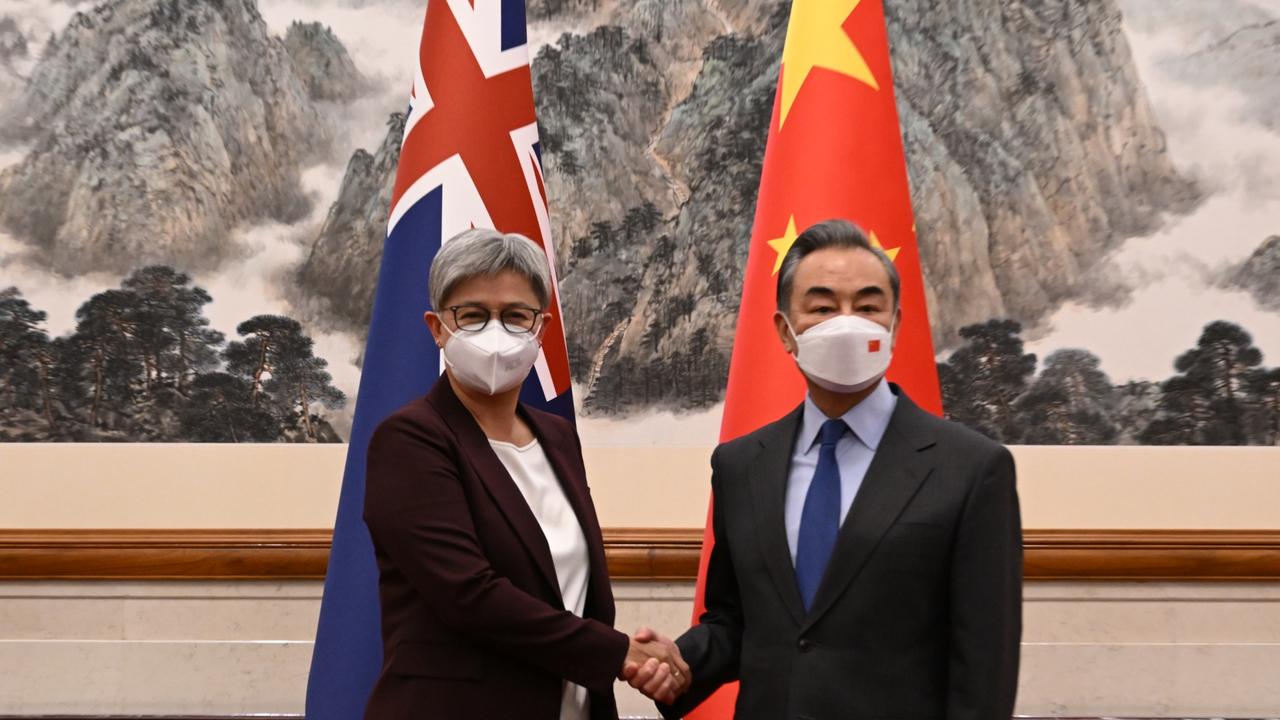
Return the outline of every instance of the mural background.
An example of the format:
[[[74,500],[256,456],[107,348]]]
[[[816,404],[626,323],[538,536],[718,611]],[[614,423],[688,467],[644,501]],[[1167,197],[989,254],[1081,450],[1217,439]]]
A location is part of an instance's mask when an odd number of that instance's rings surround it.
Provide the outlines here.
[[[107,3],[0,0],[0,291],[0,369],[0,438],[12,441],[341,441],[349,427],[412,63],[422,14],[422,0],[114,0]],[[1280,20],[1277,0],[980,0],[948,4],[886,0],[896,85],[930,308],[949,414],[1007,442],[1043,444],[1277,444],[1280,429]],[[534,76],[570,352],[585,443],[710,445],[714,443],[787,7],[761,0],[528,0]]]

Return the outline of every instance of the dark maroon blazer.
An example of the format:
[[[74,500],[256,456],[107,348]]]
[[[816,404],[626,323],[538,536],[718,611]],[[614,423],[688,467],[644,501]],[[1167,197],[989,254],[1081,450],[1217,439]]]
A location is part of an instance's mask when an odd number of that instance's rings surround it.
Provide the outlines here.
[[[377,426],[369,445],[364,514],[378,562],[384,663],[364,714],[367,719],[494,720],[509,718],[557,720],[564,679],[589,688],[592,720],[617,720],[613,684],[628,650],[628,636],[613,629],[615,606],[607,571],[601,532],[586,482],[580,442],[572,425],[563,418],[520,405],[519,411],[540,442],[580,522],[587,541],[591,568],[584,618],[564,610],[552,556],[538,522],[472,415],[461,403],[444,376],[427,395],[404,406]]]

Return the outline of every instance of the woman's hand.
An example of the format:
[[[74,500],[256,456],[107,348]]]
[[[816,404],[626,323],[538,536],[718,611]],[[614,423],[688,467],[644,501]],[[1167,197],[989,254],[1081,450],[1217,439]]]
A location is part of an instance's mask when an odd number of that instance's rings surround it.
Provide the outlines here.
[[[671,704],[690,687],[692,679],[691,672],[673,641],[647,628],[641,628],[631,640],[627,656],[619,677],[650,698],[665,704]]]

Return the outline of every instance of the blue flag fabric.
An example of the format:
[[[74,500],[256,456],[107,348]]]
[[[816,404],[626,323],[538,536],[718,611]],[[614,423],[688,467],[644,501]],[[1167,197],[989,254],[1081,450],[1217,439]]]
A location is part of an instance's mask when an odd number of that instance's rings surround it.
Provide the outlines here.
[[[428,0],[400,159],[347,456],[306,697],[306,715],[309,720],[354,720],[361,717],[382,662],[377,569],[370,537],[362,518],[367,444],[376,426],[399,407],[426,393],[441,374],[440,355],[421,317],[428,308],[428,268],[446,239],[474,226],[524,234],[542,246],[554,266],[533,102],[523,0]],[[550,325],[544,337],[543,352],[521,391],[521,401],[574,419],[568,364],[557,292],[553,292]]]

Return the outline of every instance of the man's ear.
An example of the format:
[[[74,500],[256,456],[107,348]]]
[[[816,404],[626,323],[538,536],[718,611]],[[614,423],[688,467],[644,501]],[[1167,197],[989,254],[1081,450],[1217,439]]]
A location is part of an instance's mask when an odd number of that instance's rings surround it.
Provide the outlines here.
[[[896,347],[896,343],[902,323],[902,313],[901,306],[895,307],[892,324],[891,345],[891,350]]]
[[[443,326],[443,322],[437,313],[430,311],[426,311],[423,317],[425,325],[426,324],[434,339],[437,347],[442,348],[447,340],[447,332]]]
[[[796,354],[796,349],[795,341],[787,323],[787,319],[781,311],[775,311],[773,319],[780,340],[785,350],[790,354]]]

